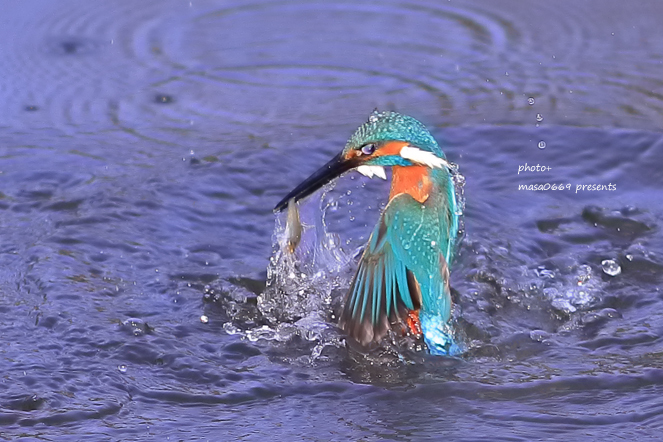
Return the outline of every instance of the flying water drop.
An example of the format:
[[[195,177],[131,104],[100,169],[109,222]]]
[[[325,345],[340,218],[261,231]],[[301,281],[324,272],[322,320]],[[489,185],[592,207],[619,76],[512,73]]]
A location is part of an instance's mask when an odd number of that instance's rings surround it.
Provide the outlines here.
[[[609,259],[602,261],[602,268],[604,273],[613,277],[619,275],[621,272],[621,267],[615,260]]]

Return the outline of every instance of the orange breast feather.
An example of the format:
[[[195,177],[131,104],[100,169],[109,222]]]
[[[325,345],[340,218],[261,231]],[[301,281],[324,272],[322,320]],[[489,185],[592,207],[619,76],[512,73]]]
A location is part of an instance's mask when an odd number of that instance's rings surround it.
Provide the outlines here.
[[[392,169],[392,184],[389,200],[402,193],[410,194],[414,199],[421,203],[425,202],[428,198],[432,187],[432,183],[426,166],[394,166]]]

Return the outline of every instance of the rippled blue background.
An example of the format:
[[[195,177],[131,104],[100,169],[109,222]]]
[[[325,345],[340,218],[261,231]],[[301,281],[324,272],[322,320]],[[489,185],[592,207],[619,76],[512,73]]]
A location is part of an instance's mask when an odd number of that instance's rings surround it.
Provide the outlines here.
[[[663,245],[660,234],[663,149],[663,4],[656,1],[362,1],[113,1],[4,1],[0,9],[0,438],[10,440],[515,440],[658,439],[663,419],[663,303],[660,292]],[[271,208],[292,187],[326,161],[375,107],[411,114],[430,127],[467,179],[466,237],[451,278],[470,350],[460,361],[424,357],[409,364],[360,364],[341,349],[330,349],[312,362],[307,342],[252,341],[226,333],[223,325],[240,316],[249,328],[256,296],[263,290],[275,223]],[[616,192],[518,192],[519,183],[617,184]],[[376,215],[358,209],[329,228],[355,238],[365,233]],[[387,196],[386,184],[371,183],[369,192],[358,189],[340,202],[364,208]],[[523,163],[551,166],[549,173],[516,174]],[[602,260],[614,259],[623,271],[614,278],[602,272]]]

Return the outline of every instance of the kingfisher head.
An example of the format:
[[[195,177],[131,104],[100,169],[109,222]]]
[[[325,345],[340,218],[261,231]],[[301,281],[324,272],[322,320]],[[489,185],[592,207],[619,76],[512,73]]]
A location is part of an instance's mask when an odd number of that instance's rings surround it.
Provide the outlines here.
[[[377,176],[386,180],[384,166],[425,166],[432,169],[437,168],[441,169],[449,166],[443,153],[436,141],[423,124],[414,118],[394,112],[380,112],[376,110],[369,116],[368,121],[361,125],[350,138],[342,151],[321,168],[294,189],[276,205],[274,211],[279,211],[286,207],[290,199],[298,200],[304,198],[347,171],[354,169],[369,177]]]

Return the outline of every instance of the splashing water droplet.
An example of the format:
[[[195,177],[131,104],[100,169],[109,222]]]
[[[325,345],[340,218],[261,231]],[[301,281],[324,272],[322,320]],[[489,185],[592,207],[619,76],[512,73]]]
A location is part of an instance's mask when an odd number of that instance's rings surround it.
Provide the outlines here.
[[[592,272],[592,270],[590,266],[586,265],[582,265],[578,267],[577,280],[577,285],[580,286],[587,283],[591,278]]]
[[[272,340],[275,339],[276,331],[268,326],[264,324],[262,327],[255,329],[247,331],[246,336],[249,341],[254,342],[258,341],[260,339]]]
[[[538,113],[536,116],[536,121],[538,122],[542,122],[544,118],[543,118],[542,114]]]
[[[556,298],[551,303],[553,307],[559,310],[564,311],[571,313],[575,312],[577,309],[566,299],[561,298]]]
[[[225,332],[231,335],[239,334],[240,333],[240,329],[232,324],[231,322],[227,322],[223,324],[223,328]]]
[[[555,277],[554,271],[545,268],[545,266],[539,266],[535,271],[537,275],[541,278],[552,279],[556,278]]]
[[[530,105],[534,105],[535,101],[536,100],[532,97],[529,97],[527,100],[528,104]]]
[[[611,276],[616,276],[620,274],[621,272],[621,268],[615,260],[609,259],[602,261],[602,268],[604,273]]]
[[[120,373],[126,373],[127,371],[127,366],[125,365],[119,365],[117,368]]]
[[[539,141],[538,146],[539,149],[545,149],[546,145],[546,142],[544,141]]]
[[[451,178],[454,184],[454,191],[456,199],[456,207],[454,211],[455,215],[459,216],[463,215],[465,204],[464,192],[465,178],[459,171],[459,167],[457,163],[449,162],[449,171],[451,175]]]
[[[205,315],[201,315],[200,320],[202,323],[207,324],[209,322],[209,318]]]

